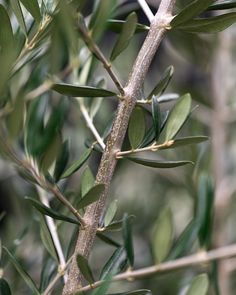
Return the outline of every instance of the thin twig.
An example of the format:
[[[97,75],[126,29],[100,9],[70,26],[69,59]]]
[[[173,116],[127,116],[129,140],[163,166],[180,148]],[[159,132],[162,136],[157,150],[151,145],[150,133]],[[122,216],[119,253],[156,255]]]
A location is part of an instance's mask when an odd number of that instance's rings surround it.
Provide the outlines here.
[[[59,269],[64,269],[66,265],[66,263],[64,255],[60,241],[58,234],[56,225],[54,221],[51,217],[46,215],[45,218],[49,230],[52,237],[53,243],[58,256],[59,262]],[[40,186],[36,185],[36,187],[39,197],[40,201],[46,206],[50,208],[50,206],[47,195],[46,196],[45,192]],[[63,276],[64,282],[65,283],[66,283],[68,276],[67,272],[66,274],[65,272]]]
[[[142,9],[149,20],[150,22],[151,23],[154,18],[155,17],[150,8],[145,0],[138,0],[139,3]]]
[[[49,284],[45,290],[42,294],[42,295],[46,295],[50,294],[51,291],[60,278],[64,275],[64,273],[68,267],[72,259],[72,257],[70,257],[66,263],[64,267],[65,268],[60,269],[56,275],[53,279]]]
[[[161,264],[132,271],[128,271],[117,275],[112,278],[111,282],[114,282],[123,280],[132,281],[136,279],[139,279],[151,276],[156,274],[173,271],[184,268],[194,265],[202,264],[212,262],[210,261],[220,260],[236,256],[236,244],[227,246],[205,252],[201,252],[172,261],[165,262]],[[90,285],[88,285],[78,289],[76,291],[74,294],[78,292],[88,291],[98,287],[104,283],[104,281],[98,281]]]
[[[88,127],[91,131],[97,141],[103,150],[105,149],[105,144],[103,140],[99,134],[95,126],[94,125],[92,120],[88,113],[88,112],[82,100],[80,100],[79,103],[80,109],[83,116],[86,122]]]
[[[102,63],[104,67],[116,86],[119,91],[121,96],[124,96],[124,89],[119,79],[113,70],[111,64],[107,59],[96,43],[94,41],[90,35],[89,32],[85,26],[79,26],[79,29],[83,38],[89,49]]]

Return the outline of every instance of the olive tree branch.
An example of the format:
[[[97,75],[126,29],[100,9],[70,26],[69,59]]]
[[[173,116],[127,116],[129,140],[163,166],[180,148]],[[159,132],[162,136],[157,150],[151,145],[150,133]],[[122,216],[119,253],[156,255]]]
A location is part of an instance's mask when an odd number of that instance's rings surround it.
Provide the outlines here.
[[[77,266],[76,259],[78,253],[86,258],[89,257],[96,234],[99,221],[104,211],[110,185],[117,162],[116,155],[121,148],[128,125],[129,119],[136,102],[140,97],[141,90],[150,65],[155,54],[166,32],[169,28],[172,17],[172,11],[176,0],[162,0],[157,13],[151,24],[149,32],[140,50],[129,77],[128,83],[124,89],[122,87],[123,93],[122,98],[119,103],[115,119],[114,120],[112,130],[106,143],[106,147],[102,157],[96,178],[96,183],[101,183],[105,184],[105,190],[100,196],[99,200],[87,207],[84,217],[87,226],[84,231],[80,231],[74,253],[73,258],[69,272],[69,277],[63,291],[63,295],[71,295],[82,285],[83,277]],[[90,37],[85,34],[86,39]]]
[[[136,279],[139,279],[151,276],[156,274],[173,271],[177,270],[191,266],[201,264],[208,263],[212,261],[226,259],[231,257],[236,256],[236,244],[232,244],[234,245],[227,246],[212,250],[206,252],[204,251],[188,256],[171,261],[169,261],[156,265],[132,271],[128,271],[117,275],[112,278],[111,282],[121,281],[123,280],[132,281]],[[88,291],[98,287],[106,281],[98,281],[90,285],[88,285],[78,289],[75,291],[78,292]]]

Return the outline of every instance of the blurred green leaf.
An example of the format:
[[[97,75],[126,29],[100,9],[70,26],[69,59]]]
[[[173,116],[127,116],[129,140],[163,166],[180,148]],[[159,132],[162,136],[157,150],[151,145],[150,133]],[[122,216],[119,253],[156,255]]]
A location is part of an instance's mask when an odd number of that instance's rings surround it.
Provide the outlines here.
[[[14,13],[21,28],[25,35],[27,35],[27,30],[25,22],[24,16],[22,12],[21,6],[19,0],[10,0],[11,7]]]
[[[54,177],[56,182],[60,179],[64,171],[69,159],[69,144],[68,140],[67,140],[63,142],[60,153],[57,158],[54,171]]]
[[[168,208],[164,209],[164,211],[163,209],[154,226],[153,236],[152,243],[152,248],[153,252],[156,262],[160,263],[165,260],[170,250],[173,240],[173,232],[174,230],[172,216],[171,210]]]
[[[179,98],[179,99],[176,104],[175,104],[168,117],[167,122],[162,132],[160,141],[161,140],[168,141],[174,138],[185,122],[189,115],[191,108],[191,98],[190,94],[186,94]]]
[[[27,272],[26,272],[18,261],[10,252],[6,247],[3,247],[3,248],[12,264],[13,264],[18,273],[20,274],[22,278],[30,289],[31,289],[32,293],[33,294],[40,295],[40,293],[37,288],[34,282]]]
[[[81,255],[79,253],[77,256],[77,261],[76,259],[78,267],[80,270],[86,281],[88,281],[91,285],[94,281],[93,275],[88,263],[88,260]]]
[[[232,1],[226,0],[227,1],[222,1],[214,3],[213,4],[209,6],[207,10],[218,10],[227,9],[236,8],[236,1]]]
[[[53,90],[63,95],[74,97],[109,97],[114,96],[117,94],[116,93],[103,89],[87,86],[76,86],[69,84],[59,83],[55,83],[52,87]]]
[[[92,151],[92,149],[88,149],[84,151],[84,152],[79,159],[75,162],[62,174],[61,178],[66,178],[70,176],[82,167],[82,166],[87,160],[90,156]]]
[[[128,135],[130,143],[132,147],[132,149],[134,149],[139,146],[139,145],[142,141],[145,134],[145,119],[144,114],[142,108],[138,107],[136,107],[133,111],[130,118],[128,130]]]
[[[9,284],[8,283],[5,279],[1,278],[0,279],[0,294],[3,295],[10,295],[12,294],[10,288]]]
[[[52,238],[51,234],[48,228],[48,226],[45,220],[45,216],[40,213],[39,212],[39,217],[40,233],[40,237],[45,248],[52,258],[54,258],[58,263],[58,258],[57,254]]]
[[[168,256],[168,260],[173,260],[182,256],[188,253],[193,245],[197,240],[198,235],[200,226],[198,220],[194,219],[189,222],[189,223],[183,231],[175,243],[171,250],[169,255]]]
[[[52,259],[53,258],[49,256],[44,259],[43,264],[41,271],[40,278],[40,285],[39,289],[41,293],[42,294],[45,290],[53,277],[56,273],[57,271],[57,267],[58,267],[56,262]]]
[[[169,93],[161,95],[158,99],[159,103],[165,103],[177,100],[179,97],[179,95],[175,93]]]
[[[20,0],[21,2],[28,11],[39,25],[40,21],[41,23],[41,16],[38,0]]]
[[[214,208],[214,192],[212,184],[208,176],[204,174],[200,176],[198,188],[197,206],[196,217],[199,222],[200,226],[199,233],[199,240],[201,247],[206,247],[207,249],[210,245],[212,233],[213,220]]]
[[[123,220],[122,229],[123,239],[124,245],[129,263],[130,266],[133,267],[134,261],[134,253],[133,242],[131,226],[131,221],[127,213],[125,213],[124,216]]]
[[[206,295],[208,292],[209,284],[209,280],[207,274],[202,274],[195,277],[190,286],[186,294],[187,295]]]
[[[191,161],[163,161],[147,159],[143,158],[129,157],[124,157],[124,159],[127,159],[136,163],[139,164],[150,167],[157,168],[172,168],[182,166],[188,164],[195,164]]]
[[[110,59],[113,61],[114,60],[115,60],[118,55],[128,47],[129,43],[133,36],[134,35],[137,23],[137,16],[135,12],[132,12],[127,18],[125,23],[122,28],[122,30],[113,48]]]
[[[226,14],[202,19],[195,19],[184,23],[177,27],[179,29],[183,30],[187,32],[196,33],[216,33],[224,30],[236,22],[236,12]]]
[[[126,22],[127,21],[121,20],[109,19],[107,22],[108,29],[116,33],[118,33],[122,32],[124,26]],[[150,28],[151,27],[138,23],[136,25],[135,33],[139,33],[148,31]]]
[[[157,96],[153,95],[152,98],[152,113],[153,123],[155,131],[155,137],[156,141],[158,140],[161,130],[161,113],[159,104]]]
[[[84,171],[82,176],[81,183],[81,196],[84,197],[94,185],[95,179],[90,168],[87,166]]]
[[[116,248],[121,246],[120,243],[119,243],[113,239],[104,234],[100,232],[96,232],[98,233],[96,234],[99,239],[109,245],[112,246],[116,247]]]
[[[163,75],[160,80],[155,87],[148,96],[147,100],[148,99],[152,99],[153,96],[159,97],[165,90],[169,84],[174,73],[174,68],[173,66],[169,66],[164,72]]]
[[[133,291],[131,291],[122,293],[118,293],[106,294],[109,295],[150,295],[153,293],[149,290],[145,289],[141,289]]]
[[[108,275],[105,281],[104,280],[104,284],[103,282],[100,287],[96,288],[92,293],[91,295],[102,295],[106,294],[107,290],[108,290],[111,283],[112,277],[111,275]],[[82,294],[77,294],[80,295]]]
[[[107,226],[105,227],[105,231],[118,231],[122,229],[123,218],[122,220],[114,221]]]
[[[174,17],[170,24],[173,28],[180,25],[193,18],[197,16],[202,12],[208,8],[213,1],[214,0],[196,0],[194,1],[193,1],[189,4]]]
[[[107,276],[111,275],[113,276],[120,272],[121,268],[121,263],[122,265],[123,261],[122,257],[124,253],[124,249],[123,247],[119,247],[114,251],[112,255],[106,263],[103,268],[99,279],[101,280],[106,279]]]
[[[208,140],[209,138],[206,136],[191,136],[193,137],[189,137],[177,138],[173,140],[173,144],[172,142],[171,144],[166,146],[160,147],[160,150],[174,148],[181,146],[183,146],[193,144],[197,144]]]
[[[107,227],[112,221],[116,213],[117,209],[117,200],[113,200],[110,204],[106,212],[104,219],[104,226]]]
[[[91,188],[78,203],[77,207],[80,209],[80,208],[84,208],[91,204],[92,203],[96,202],[99,198],[101,194],[104,190],[105,189],[105,185],[103,184],[97,184]]]
[[[94,2],[93,13],[92,11],[92,16],[89,23],[89,28],[92,32],[92,36],[94,40],[98,40],[101,36],[103,32],[106,27],[106,23],[108,19],[112,16],[112,11],[116,5],[117,0],[97,0]]]
[[[51,208],[46,206],[40,202],[34,199],[29,197],[25,197],[26,200],[29,201],[34,208],[44,215],[50,216],[52,218],[58,220],[60,220],[75,224],[80,225],[80,223],[76,220],[72,218],[71,218],[59,213]]]

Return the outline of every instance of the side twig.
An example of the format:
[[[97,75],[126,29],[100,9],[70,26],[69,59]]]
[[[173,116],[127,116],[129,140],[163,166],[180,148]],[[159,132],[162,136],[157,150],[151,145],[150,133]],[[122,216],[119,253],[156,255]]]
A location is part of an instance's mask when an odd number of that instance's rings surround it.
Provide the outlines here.
[[[154,18],[155,17],[150,8],[145,0],[138,0],[139,3],[142,9],[149,20],[150,22],[151,23]]]

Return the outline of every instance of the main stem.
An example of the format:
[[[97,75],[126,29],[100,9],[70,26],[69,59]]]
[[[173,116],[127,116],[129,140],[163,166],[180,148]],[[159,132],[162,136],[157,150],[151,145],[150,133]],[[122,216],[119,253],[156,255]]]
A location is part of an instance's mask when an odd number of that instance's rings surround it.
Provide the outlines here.
[[[114,120],[112,130],[106,144],[106,148],[103,154],[96,178],[96,183],[105,183],[105,190],[101,195],[98,201],[89,206],[85,212],[84,219],[87,225],[85,229],[80,231],[75,248],[74,255],[69,272],[69,277],[63,291],[63,295],[73,295],[80,285],[82,285],[83,277],[77,266],[76,259],[77,254],[81,254],[88,259],[96,234],[98,223],[104,210],[110,185],[117,162],[116,153],[121,149],[131,113],[140,95],[146,75],[152,60],[169,25],[175,0],[162,0],[157,13],[151,24],[149,32],[138,55],[129,77],[129,81],[124,89],[124,94],[118,106],[117,112]]]

